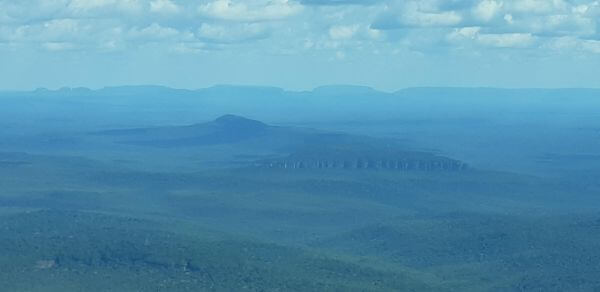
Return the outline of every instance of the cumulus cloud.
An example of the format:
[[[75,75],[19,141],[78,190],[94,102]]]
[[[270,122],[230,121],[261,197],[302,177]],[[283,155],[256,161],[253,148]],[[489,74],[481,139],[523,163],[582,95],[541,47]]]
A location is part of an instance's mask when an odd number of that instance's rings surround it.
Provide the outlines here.
[[[55,19],[46,21],[29,25],[20,25],[11,28],[5,27],[1,30],[3,31],[2,35],[5,40],[13,42],[54,42],[58,43],[60,42],[75,41],[81,38],[87,32],[91,31],[90,27],[81,25],[79,20],[73,19]]]
[[[600,41],[596,40],[582,40],[582,47],[583,49],[596,54],[600,54]]]
[[[489,21],[495,18],[496,16],[501,10],[503,6],[503,2],[499,2],[491,0],[485,0],[480,2],[474,7],[473,12],[478,19],[485,21]]]
[[[198,38],[205,41],[215,43],[239,43],[257,40],[266,38],[269,34],[264,25],[257,23],[248,23],[229,25],[211,24],[203,23],[197,31]]]
[[[432,13],[414,12],[405,14],[403,20],[404,23],[408,25],[417,26],[431,27],[440,26],[453,26],[458,24],[462,21],[462,17],[457,13],[453,11],[446,11],[448,12]]]
[[[76,15],[85,15],[89,16],[94,14],[91,13],[99,13],[102,11],[116,11],[130,13],[140,13],[143,9],[142,0],[72,0],[66,5],[67,9]]]
[[[535,39],[531,33],[507,33],[505,34],[481,34],[476,38],[480,43],[484,45],[502,48],[519,48],[528,47],[532,45]]]
[[[373,5],[379,3],[385,2],[385,0],[301,0],[302,5],[315,5],[319,6],[320,5],[325,6],[352,5]]]
[[[544,47],[555,51],[562,52],[570,52],[574,51],[586,53],[600,54],[600,40],[585,40],[579,39],[575,37],[566,36],[562,37],[553,39],[544,45]]]
[[[281,20],[298,12],[303,8],[298,2],[284,0],[264,1],[209,1],[199,7],[195,5],[193,15],[189,12],[190,2],[177,2],[173,0],[36,0],[13,1],[0,0],[0,23],[0,41],[20,46],[33,46],[52,51],[69,50],[77,48],[96,49],[101,51],[133,48],[146,42],[159,43],[166,48],[173,48],[185,43],[187,47],[199,48],[205,46],[199,44],[205,42],[227,44],[246,42],[266,38],[269,34],[269,27],[252,23]],[[196,9],[208,14],[208,18],[199,18]],[[169,15],[178,14],[177,18],[161,16],[165,14]],[[219,22],[224,20],[230,23]]]
[[[274,20],[281,20],[298,13],[302,10],[302,5],[294,1],[286,0],[272,0],[267,2],[263,1],[216,0],[199,6],[198,11],[203,15],[213,18],[232,21],[250,22],[254,22]]]
[[[342,49],[346,58],[351,58],[352,52],[360,50],[384,53],[400,48],[428,51],[443,51],[453,47],[473,46],[498,49],[533,48],[540,50],[554,50],[598,53],[600,10],[600,0],[209,0],[195,1],[173,0],[24,0],[18,1],[0,0],[0,42],[7,43],[14,47],[29,46],[53,51],[83,49],[112,50],[137,48],[147,43],[168,49],[189,47],[190,51],[210,49],[226,49],[266,39],[265,46],[274,51],[313,50],[327,50],[332,57]]]
[[[439,27],[458,28],[476,25],[485,26],[494,33],[529,33],[540,36],[585,35],[597,35],[598,19],[600,15],[600,1],[596,0],[585,1],[547,0],[466,0],[462,1],[448,0],[425,0],[421,1],[390,1],[374,21],[373,27],[384,30],[429,27]]]
[[[170,14],[177,13],[180,11],[180,7],[176,4],[173,2],[169,0],[155,0],[150,2],[150,10],[151,12],[160,13],[165,13]]]
[[[521,15],[513,16],[513,14],[505,14],[503,23],[492,26],[488,29],[498,32],[531,33],[540,36],[556,36],[556,37],[569,35],[586,36],[590,36],[597,33],[597,22],[594,18],[581,16],[576,14],[561,14],[535,15],[524,17]]]
[[[77,47],[75,44],[67,42],[46,42],[42,44],[42,47],[50,51],[58,51],[71,50],[76,48]]]
[[[448,37],[451,41],[456,40],[460,41],[461,40],[472,40],[477,38],[481,30],[481,27],[464,27],[462,28],[458,28],[449,34],[448,33]]]
[[[134,27],[128,31],[127,38],[131,40],[144,41],[156,41],[172,39],[176,39],[180,41],[190,41],[194,39],[193,33],[184,31],[182,32],[176,29],[170,27],[166,27],[162,26],[157,23],[153,23],[150,25],[142,28]]]
[[[405,3],[400,3],[399,5],[386,7],[385,12],[380,15],[373,25],[374,28],[385,30],[412,27],[451,27],[460,24],[463,18],[458,12],[451,10],[447,11],[439,10],[437,6],[434,3],[426,1],[420,2],[414,1],[410,1]]]
[[[332,26],[329,30],[329,35],[332,39],[337,40],[349,39],[353,37],[357,32],[360,26],[356,25],[334,25],[336,26]]]
[[[520,12],[526,14],[533,14],[531,13],[541,14],[558,13],[567,12],[570,5],[569,3],[563,0],[514,0],[509,2],[510,8],[516,12]]]
[[[447,35],[448,40],[451,42],[471,42],[484,47],[509,48],[523,48],[532,46],[535,42],[536,39],[534,35],[530,33],[484,33],[481,27],[463,27],[455,30]]]

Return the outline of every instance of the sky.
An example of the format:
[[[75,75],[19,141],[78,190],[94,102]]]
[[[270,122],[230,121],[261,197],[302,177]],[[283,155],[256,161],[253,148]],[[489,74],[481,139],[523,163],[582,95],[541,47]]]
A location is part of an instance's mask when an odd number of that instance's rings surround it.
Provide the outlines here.
[[[281,87],[292,90],[303,90],[329,84],[363,85],[389,91],[418,86],[520,87],[600,87],[600,1],[592,0],[251,0],[0,0],[0,90],[72,87],[100,88],[106,86],[149,84],[183,88],[201,88],[219,84],[262,85]]]

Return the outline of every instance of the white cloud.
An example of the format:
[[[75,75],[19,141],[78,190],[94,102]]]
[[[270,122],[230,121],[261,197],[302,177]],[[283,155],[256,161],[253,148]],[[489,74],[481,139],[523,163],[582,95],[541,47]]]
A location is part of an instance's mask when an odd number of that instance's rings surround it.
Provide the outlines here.
[[[528,47],[534,43],[535,37],[530,33],[506,33],[504,34],[482,34],[478,35],[476,39],[481,44],[488,46],[496,47],[501,48],[519,48]]]
[[[42,44],[43,48],[49,51],[58,51],[71,50],[76,48],[76,45],[72,43],[66,42],[46,42]]]
[[[88,33],[92,29],[88,26],[81,25],[79,20],[73,19],[55,19],[40,23],[32,24],[18,25],[14,27],[4,27],[2,31],[3,38],[15,42],[71,42],[80,39]]]
[[[558,13],[567,11],[569,7],[569,3],[563,0],[513,0],[509,3],[511,7],[514,11],[526,14],[545,14]]]
[[[567,52],[578,51],[586,53],[600,54],[600,41],[596,40],[582,40],[575,37],[566,36],[564,37],[556,38],[550,41],[544,46],[545,48],[562,52]]]
[[[481,27],[465,27],[463,28],[458,28],[447,35],[448,41],[457,43],[468,42],[474,43],[474,44],[486,47],[507,48],[520,48],[529,47],[535,43],[535,36],[529,33],[502,33],[496,34],[488,33],[484,33]]]
[[[513,32],[528,33],[543,36],[567,36],[571,35],[578,36],[587,36],[595,34],[597,25],[594,19],[574,14],[553,14],[549,15],[536,15],[528,17],[519,16],[519,17],[508,19],[508,26],[504,27],[501,26],[494,28],[498,31],[502,31],[502,29]]]
[[[337,40],[351,39],[357,32],[360,26],[356,25],[334,25],[336,26],[332,26],[329,30],[329,35],[332,39]]]
[[[93,12],[99,10],[120,11],[118,12],[136,13],[141,12],[142,8],[142,0],[70,0],[70,2],[67,6],[68,10],[69,10],[77,15],[81,14],[88,15]]]
[[[383,10],[375,21],[374,28],[385,30],[389,30],[405,28],[432,27],[451,27],[456,26],[463,21],[463,16],[458,12],[454,10],[440,10],[435,0],[427,0],[425,1],[399,1],[389,5],[385,5]]]
[[[575,14],[584,15],[590,10],[590,7],[588,5],[584,4],[580,5],[579,5],[572,8],[572,12]]]
[[[217,43],[237,43],[266,38],[265,37],[269,34],[264,25],[257,23],[249,23],[226,25],[213,24],[203,23],[197,31],[197,37],[205,41]]]
[[[160,25],[156,23],[150,25],[141,29],[135,27],[130,29],[128,33],[128,37],[132,39],[146,41],[153,41],[169,39],[188,40],[193,40],[193,34],[186,32],[181,32],[176,29],[169,27],[165,27]]]
[[[429,27],[430,26],[451,26],[459,24],[462,20],[462,17],[457,13],[453,11],[447,11],[449,12],[433,13],[419,13],[409,14],[407,17],[407,21],[416,25]]]
[[[499,2],[491,0],[483,0],[476,5],[473,10],[474,15],[479,19],[485,21],[489,21],[493,19],[501,10],[503,6],[503,2]]]
[[[115,4],[115,0],[72,0],[68,5],[69,8],[73,10],[84,11],[95,9],[106,6]]]
[[[198,11],[203,15],[213,18],[232,21],[253,22],[285,19],[300,12],[304,7],[296,2],[287,0],[255,1],[218,0],[199,6]]]
[[[72,19],[54,19],[56,20],[51,20],[43,23],[43,27],[48,35],[53,35],[72,35],[77,34],[80,30],[80,24],[78,20]]]
[[[597,54],[600,54],[600,41],[596,40],[583,40],[582,42],[582,46],[584,50]]]
[[[462,21],[462,17],[457,12],[453,11],[446,11],[437,13],[433,13],[417,11],[408,11],[402,15],[401,22],[408,26],[425,27],[434,27],[453,26],[458,24]]]
[[[154,0],[150,2],[150,10],[151,12],[160,13],[166,13],[170,14],[177,13],[180,11],[180,7],[176,4],[169,0]]]
[[[368,28],[367,27],[366,34],[370,39],[377,40],[381,39],[383,35],[382,31],[376,29]]]
[[[0,42],[51,50],[75,48],[106,50],[141,48],[146,41],[154,46],[170,49],[183,43],[196,43],[191,47],[207,49],[235,47],[238,43],[267,39],[269,51],[282,51],[305,47],[304,51],[329,50],[331,54],[341,50],[350,57],[356,50],[375,51],[384,54],[394,48],[412,49],[442,52],[454,46],[472,45],[480,48],[557,47],[562,41],[563,51],[596,52],[597,44],[592,40],[600,38],[600,0],[382,0],[367,6],[338,4],[334,6],[312,5],[303,6],[301,0],[204,0],[200,1],[168,0],[24,0],[18,1],[0,0]],[[577,46],[565,46],[566,36],[575,39]],[[174,14],[178,17],[162,17]]]
[[[448,35],[448,39],[452,41],[455,40],[460,41],[466,39],[470,39],[472,40],[477,38],[481,29],[480,27],[466,27],[462,28],[458,28],[456,29]]]

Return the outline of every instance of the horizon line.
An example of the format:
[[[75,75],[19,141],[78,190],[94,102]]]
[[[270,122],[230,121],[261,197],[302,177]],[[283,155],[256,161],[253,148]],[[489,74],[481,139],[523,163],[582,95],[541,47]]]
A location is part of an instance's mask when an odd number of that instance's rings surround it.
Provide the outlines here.
[[[83,90],[96,91],[119,88],[159,88],[175,90],[197,91],[221,87],[244,88],[265,88],[278,89],[287,92],[313,92],[322,88],[344,87],[349,88],[362,88],[384,93],[396,93],[404,90],[415,89],[486,89],[509,90],[596,90],[600,90],[600,87],[513,87],[491,86],[438,86],[432,85],[404,87],[394,90],[385,90],[366,85],[337,83],[339,84],[326,84],[317,86],[310,89],[290,89],[283,87],[271,85],[227,84],[215,84],[207,87],[189,88],[183,88],[157,84],[137,84],[115,85],[109,85],[101,87],[73,86],[64,86],[56,88],[38,87],[31,89],[0,89],[0,93],[23,93],[40,91],[57,92],[67,90]]]

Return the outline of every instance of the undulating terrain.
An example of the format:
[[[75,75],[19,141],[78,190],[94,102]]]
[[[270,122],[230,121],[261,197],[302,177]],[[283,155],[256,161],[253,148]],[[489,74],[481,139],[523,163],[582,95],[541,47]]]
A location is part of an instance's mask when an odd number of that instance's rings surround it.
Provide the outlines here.
[[[275,88],[220,86],[194,91],[155,87],[120,87],[97,90],[71,89],[0,93],[0,282],[6,291],[596,291],[600,289],[600,114],[600,90],[415,88],[389,93],[361,87],[331,86],[304,92],[290,92]]]

